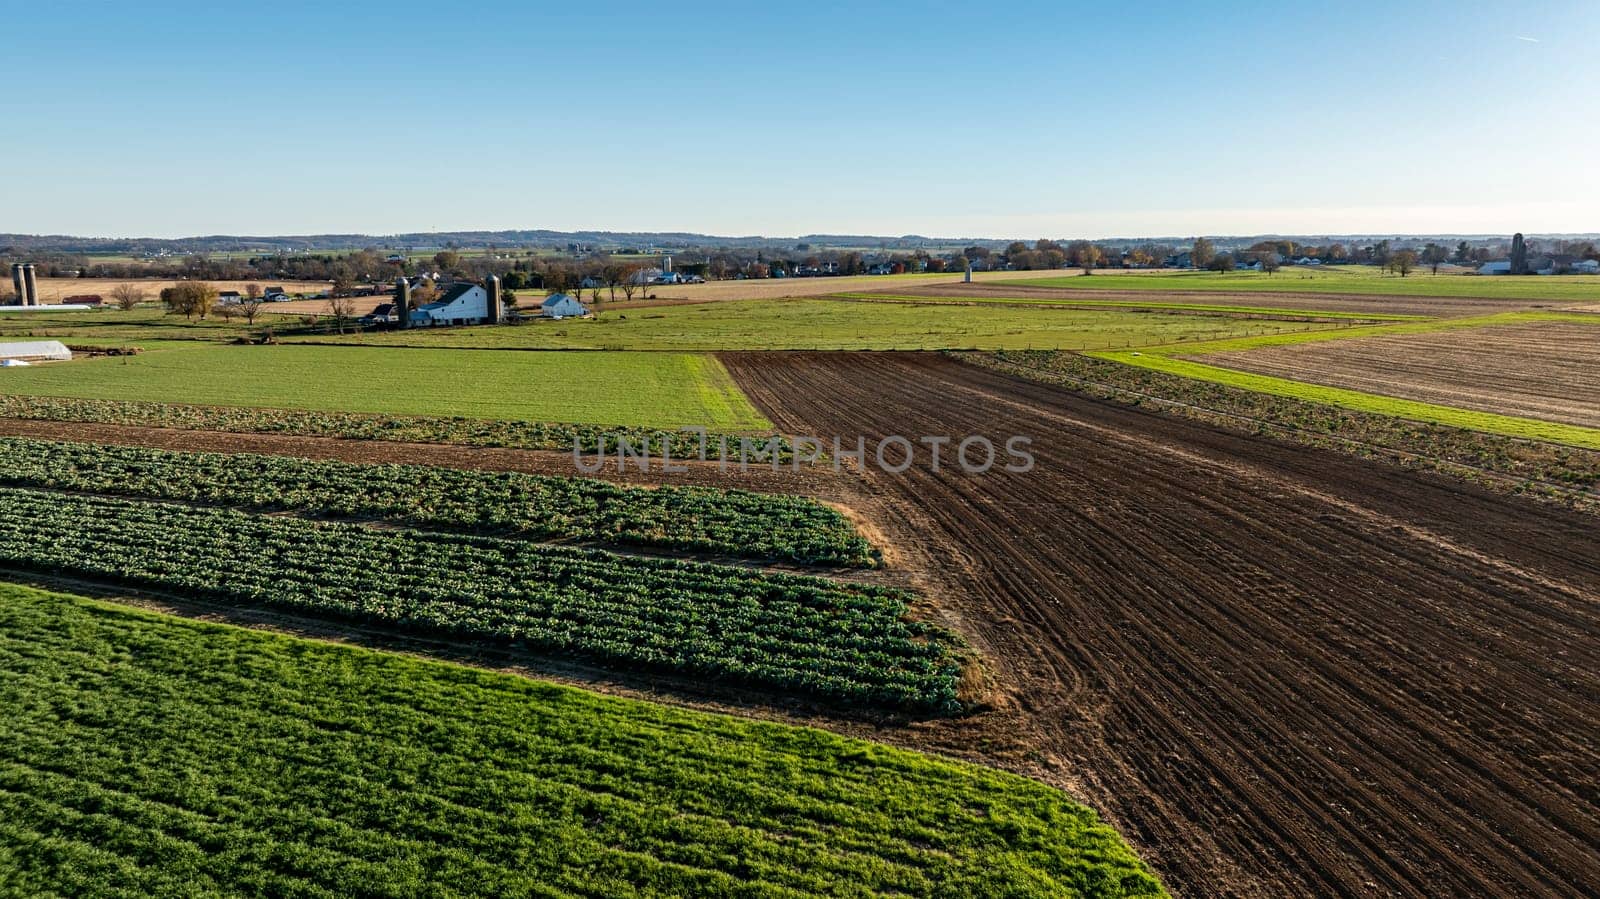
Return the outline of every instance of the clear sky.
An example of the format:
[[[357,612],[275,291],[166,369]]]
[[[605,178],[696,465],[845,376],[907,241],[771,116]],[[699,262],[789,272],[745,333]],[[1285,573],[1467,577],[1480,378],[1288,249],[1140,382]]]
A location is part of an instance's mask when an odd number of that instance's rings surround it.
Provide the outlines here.
[[[0,106],[6,126],[0,145],[0,232],[143,236],[505,229],[685,230],[724,235],[830,233],[1083,237],[1249,233],[1600,231],[1600,4],[1592,0],[1523,3],[1421,2],[1387,4],[1111,3],[605,3],[85,3],[0,0]]]

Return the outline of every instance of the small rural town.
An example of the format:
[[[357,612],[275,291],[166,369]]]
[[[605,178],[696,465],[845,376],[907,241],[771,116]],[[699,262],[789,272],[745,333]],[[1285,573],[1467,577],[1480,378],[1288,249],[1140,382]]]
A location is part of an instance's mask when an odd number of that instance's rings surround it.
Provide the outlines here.
[[[1600,895],[1600,183],[1589,174],[1600,124],[1569,91],[1600,77],[1600,18],[1580,2],[1399,4],[1372,16],[1314,15],[1251,3],[1141,8],[1137,21],[1074,3],[961,11],[897,3],[803,11],[718,4],[555,9],[520,4],[94,7],[70,1],[12,9],[4,55],[12,126],[0,154],[0,897],[1231,897],[1571,897]]]

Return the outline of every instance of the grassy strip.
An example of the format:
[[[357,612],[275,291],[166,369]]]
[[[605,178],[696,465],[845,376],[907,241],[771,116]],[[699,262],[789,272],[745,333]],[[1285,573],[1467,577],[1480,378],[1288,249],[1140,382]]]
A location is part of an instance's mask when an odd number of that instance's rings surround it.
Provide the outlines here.
[[[1524,492],[1581,508],[1600,507],[1600,496],[1593,491],[1600,482],[1600,452],[1355,411],[1336,406],[1258,392],[1072,353],[1038,351],[959,355],[965,361],[1105,399],[1142,406],[1234,429],[1254,432],[1363,457],[1381,456],[1411,467],[1436,470],[1502,491]]]
[[[628,701],[480,670],[155,615],[79,598],[0,584],[0,829],[0,892],[17,895],[542,896],[1157,896],[1161,886],[1121,839],[1093,813],[1055,790],[1020,777],[820,732]]]
[[[1005,297],[988,295],[964,297],[938,297],[865,293],[842,293],[834,296],[846,299],[908,301],[933,304],[976,304],[993,303],[1096,308],[1176,310],[1183,311],[1285,318],[1363,321],[1393,321],[1426,320],[1428,316],[1414,314],[1349,312],[1215,304],[1152,301],[1087,299],[1036,297]]]
[[[514,448],[519,449],[616,453],[619,441],[625,439],[637,447],[647,446],[653,458],[668,449],[676,460],[695,458],[701,448],[698,434],[626,426],[610,427],[576,424],[453,417],[395,416],[374,413],[214,406],[122,400],[0,394],[0,418],[94,423],[255,434],[269,434]],[[792,459],[792,447],[780,437],[780,460]],[[732,447],[739,447],[739,435],[728,435]],[[710,434],[713,448],[720,435]],[[760,437],[763,447],[770,437]]]
[[[874,565],[874,551],[839,512],[807,498],[698,487],[633,488],[596,480],[408,465],[370,465],[266,455],[200,453],[0,437],[0,484],[220,505],[256,511],[286,510],[317,515],[378,519],[431,528],[618,543],[766,559],[858,566]]]
[[[1171,357],[1163,354],[1113,351],[1089,353],[1094,357],[1253,391],[1342,407],[1357,411],[1463,428],[1524,439],[1556,442],[1591,449],[1600,449],[1600,429],[1465,409],[1295,381],[1287,379],[1238,371]]]
[[[611,668],[634,668],[701,677],[845,705],[938,713],[958,712],[958,640],[937,627],[906,621],[908,592],[700,563],[634,557],[484,537],[447,536],[241,513],[230,510],[0,489],[0,565],[244,604],[263,604],[423,633],[517,645],[551,653],[578,654]]]
[[[1023,279],[1006,282],[1014,285],[1072,289],[1249,292],[1305,292],[1401,296],[1580,301],[1600,299],[1600,276],[1577,275],[1557,276],[1479,276],[1468,274],[1443,274],[1436,276],[1419,272],[1406,277],[1389,276],[1373,266],[1309,268],[1296,267],[1273,274],[1247,271],[1224,273],[1190,271],[1129,273],[1104,273],[1090,277],[1066,276]]]

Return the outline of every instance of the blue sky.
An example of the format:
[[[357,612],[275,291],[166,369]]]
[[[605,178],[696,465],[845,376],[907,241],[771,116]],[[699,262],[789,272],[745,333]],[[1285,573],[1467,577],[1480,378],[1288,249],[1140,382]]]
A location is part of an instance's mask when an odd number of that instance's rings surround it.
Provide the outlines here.
[[[641,4],[481,4],[465,3],[85,4],[0,1],[5,71],[0,232],[162,236],[531,228],[694,231],[718,234],[852,233],[1080,237],[1281,232],[1536,232],[1600,230],[1600,5],[1591,0],[1513,5],[1468,2],[1304,7],[1283,3],[1143,4],[1130,13],[1102,3]]]

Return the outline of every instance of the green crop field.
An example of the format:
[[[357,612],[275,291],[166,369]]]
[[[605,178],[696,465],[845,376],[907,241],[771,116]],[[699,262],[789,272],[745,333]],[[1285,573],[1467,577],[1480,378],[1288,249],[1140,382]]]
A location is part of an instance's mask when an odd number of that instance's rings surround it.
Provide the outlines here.
[[[1433,275],[1423,269],[1404,277],[1386,274],[1374,266],[1338,266],[1321,268],[1290,267],[1273,274],[1252,271],[1225,273],[1181,271],[1175,272],[1125,272],[1097,274],[1089,277],[1073,276],[1044,277],[1006,282],[1014,285],[1105,290],[1200,291],[1233,292],[1313,292],[1405,296],[1474,297],[1509,299],[1579,301],[1600,300],[1600,276],[1584,275],[1552,276],[1482,276],[1460,273]]]
[[[161,616],[68,596],[0,584],[0,873],[0,892],[8,895],[555,896],[733,896],[874,895],[982,897],[1162,895],[1157,880],[1112,830],[1060,792],[1019,777],[800,728],[760,723],[618,699],[485,671]]]
[[[840,512],[806,497],[700,487],[626,487],[600,480],[408,465],[375,465],[240,453],[203,453],[0,437],[0,485],[214,505],[253,511],[293,511],[302,514],[395,522],[424,528],[633,545],[670,550],[708,552],[751,558],[856,566],[875,564],[873,550]]]
[[[512,645],[559,657],[579,656],[603,667],[682,674],[728,685],[752,686],[774,695],[801,695],[835,704],[946,714],[958,711],[959,640],[937,627],[908,619],[909,592],[888,588],[723,565],[542,545],[524,541],[362,526],[213,508],[0,488],[0,566],[196,597],[228,606],[268,606],[297,614],[494,646]]]
[[[240,346],[202,342],[157,341],[145,344],[145,353],[130,357],[104,357],[5,370],[0,375],[0,394],[319,410],[674,428],[694,425],[725,431],[765,430],[771,426],[745,398],[715,357],[694,354],[470,352],[286,345]]]
[[[518,327],[472,328],[378,332],[342,340],[375,345],[556,348],[561,347],[668,350],[1034,348],[1090,349],[1135,346],[1318,327],[1317,323],[1246,320],[1231,316],[1058,308],[977,307],[935,303],[917,305],[833,299],[785,299],[677,305],[605,312],[598,320],[535,322]],[[309,336],[292,339],[313,342],[339,341],[338,337]]]

